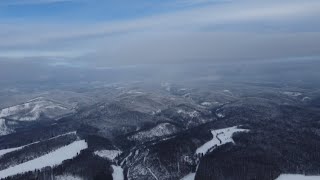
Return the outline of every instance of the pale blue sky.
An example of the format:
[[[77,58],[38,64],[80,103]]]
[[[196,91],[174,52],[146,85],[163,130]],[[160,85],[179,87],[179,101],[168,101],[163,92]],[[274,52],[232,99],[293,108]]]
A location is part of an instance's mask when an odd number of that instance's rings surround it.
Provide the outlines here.
[[[0,0],[0,59],[41,57],[46,59],[59,60],[77,59],[94,62],[101,61],[111,64],[117,62],[134,64],[138,63],[183,61],[190,60],[197,61],[204,59],[213,61],[218,60],[286,58],[295,57],[320,56],[320,0],[188,0]]]
[[[17,19],[28,21],[46,21],[59,22],[63,21],[68,22],[68,21],[77,22],[89,22],[110,21],[128,19],[143,17],[153,15],[170,12],[212,4],[226,3],[229,1],[215,0],[161,0],[0,0],[0,16],[2,20]]]

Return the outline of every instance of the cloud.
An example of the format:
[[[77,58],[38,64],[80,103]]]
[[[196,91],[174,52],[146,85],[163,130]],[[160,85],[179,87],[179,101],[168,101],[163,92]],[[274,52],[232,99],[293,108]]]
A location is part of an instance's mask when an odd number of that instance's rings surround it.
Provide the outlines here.
[[[40,23],[32,22],[27,24],[23,23],[9,23],[0,25],[0,56],[4,57],[35,56],[55,56],[70,58],[80,58],[95,62],[110,64],[118,62],[132,64],[136,63],[177,62],[203,59],[208,60],[235,59],[262,59],[283,57],[317,55],[320,51],[319,23],[317,20],[320,16],[320,2],[315,0],[305,1],[289,0],[281,1],[254,1],[248,0],[222,4],[209,5],[176,12],[122,21],[68,24],[64,23]],[[300,31],[299,27],[306,27],[308,31]]]

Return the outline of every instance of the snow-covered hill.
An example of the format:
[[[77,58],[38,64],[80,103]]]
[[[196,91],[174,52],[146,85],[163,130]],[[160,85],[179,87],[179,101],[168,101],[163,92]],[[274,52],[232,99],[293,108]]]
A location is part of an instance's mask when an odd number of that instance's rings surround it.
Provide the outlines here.
[[[25,103],[13,106],[0,110],[0,118],[8,118],[13,120],[22,121],[33,121],[37,120],[42,116],[43,116],[50,119],[54,119],[69,113],[73,111],[72,110],[59,103],[40,97],[31,100]]]

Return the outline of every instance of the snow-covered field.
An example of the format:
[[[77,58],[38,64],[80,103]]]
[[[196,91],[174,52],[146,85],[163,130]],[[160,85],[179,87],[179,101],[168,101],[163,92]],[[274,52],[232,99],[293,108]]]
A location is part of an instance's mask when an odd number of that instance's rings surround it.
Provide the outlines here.
[[[119,150],[98,150],[100,151],[95,151],[94,154],[103,158],[106,158],[112,161],[119,155],[123,152]]]
[[[87,143],[83,140],[79,140],[81,141],[76,141],[66,146],[60,148],[47,154],[34,159],[6,169],[0,171],[0,178],[3,178],[17,174],[24,173],[30,171],[34,171],[34,170],[43,168],[49,166],[53,167],[54,166],[61,164],[64,160],[71,159],[79,154],[81,150],[88,148],[88,147]]]
[[[284,175],[280,175],[276,180],[320,180],[320,176],[308,176],[302,175],[286,174],[282,174]]]
[[[70,175],[66,174],[68,175],[63,175],[55,176],[55,180],[81,180],[83,179],[77,176]]]
[[[113,179],[114,180],[124,180],[123,168],[122,170],[121,166],[118,166],[112,165],[113,171],[112,175]]]
[[[200,147],[196,150],[196,154],[205,154],[211,150],[217,147],[225,144],[230,142],[233,143],[234,143],[233,139],[232,138],[233,134],[237,132],[248,132],[249,130],[244,129],[240,129],[236,126],[228,128],[213,130],[211,132],[213,136],[213,139],[209,141]]]
[[[180,180],[194,180],[195,178],[195,173],[191,173],[187,175]]]

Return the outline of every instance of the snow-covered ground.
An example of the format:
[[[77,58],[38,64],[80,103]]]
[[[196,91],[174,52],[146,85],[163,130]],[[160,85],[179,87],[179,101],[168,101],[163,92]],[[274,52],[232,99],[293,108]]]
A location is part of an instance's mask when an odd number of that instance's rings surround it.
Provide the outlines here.
[[[51,116],[66,114],[67,113],[71,111],[67,109],[67,108],[63,106],[52,101],[50,101],[40,97],[41,98],[36,98],[25,103],[19,105],[13,106],[0,110],[0,118],[6,117],[10,117],[12,119],[20,121],[33,121],[38,120],[42,113],[43,113],[50,117]]]
[[[123,168],[122,170],[121,166],[118,166],[112,165],[113,171],[112,175],[113,179],[114,180],[124,180]]]
[[[226,117],[225,116],[225,115],[222,111],[220,107],[219,109],[217,109],[215,113],[217,117],[222,118]]]
[[[191,118],[198,117],[200,115],[199,112],[195,111],[188,112],[184,110],[180,109],[176,112],[179,114],[184,114],[190,116]]]
[[[0,136],[6,135],[11,133],[14,131],[12,130],[11,129],[7,127],[5,119],[1,119],[0,117]]]
[[[282,93],[289,96],[298,97],[296,96],[300,96],[303,94],[299,92],[291,92],[287,91]]]
[[[234,143],[233,139],[232,138],[233,134],[237,132],[247,132],[250,130],[244,129],[240,129],[236,126],[228,128],[213,130],[211,132],[213,136],[213,139],[209,141],[200,147],[196,150],[196,154],[205,154],[211,150],[217,147],[225,144],[230,142],[233,143]]]
[[[79,140],[81,141],[76,141],[66,146],[60,148],[47,154],[34,159],[20,164],[15,166],[10,167],[6,169],[0,171],[0,178],[3,178],[17,174],[24,173],[30,171],[34,171],[34,170],[43,168],[49,166],[53,167],[54,166],[61,164],[64,160],[71,159],[79,154],[81,150],[88,148],[88,147],[87,143],[83,140]]]
[[[141,131],[133,135],[128,138],[129,140],[146,141],[152,140],[155,138],[164,136],[172,134],[176,132],[177,130],[175,126],[169,123],[162,123],[153,128],[145,131]]]
[[[106,158],[112,161],[119,155],[123,152],[119,150],[98,150],[100,151],[95,151],[94,154],[103,158]]]
[[[55,176],[55,180],[82,180],[82,178],[80,178],[80,177],[67,174],[63,175]]]
[[[222,118],[226,117],[225,116],[223,113],[219,112],[220,113],[216,113],[217,117]]]
[[[213,104],[210,102],[202,102],[201,105],[204,106],[209,106]]]
[[[38,141],[28,144],[18,147],[5,149],[0,150],[0,157],[5,154],[15,151],[22,149],[25,147],[35,144],[39,143],[42,141]],[[50,138],[46,140],[43,141],[46,141],[51,140],[57,138],[58,138],[62,136],[73,134],[76,134],[76,131],[72,131],[74,132],[71,132],[63,134]]]
[[[187,175],[180,180],[194,180],[195,178],[195,173],[191,173]]]
[[[282,174],[284,175],[280,175],[276,180],[320,180],[320,176],[308,176],[302,175],[286,174]]]
[[[223,90],[223,92],[225,95],[229,95],[233,96],[233,93],[229,90],[225,89],[227,90]]]

